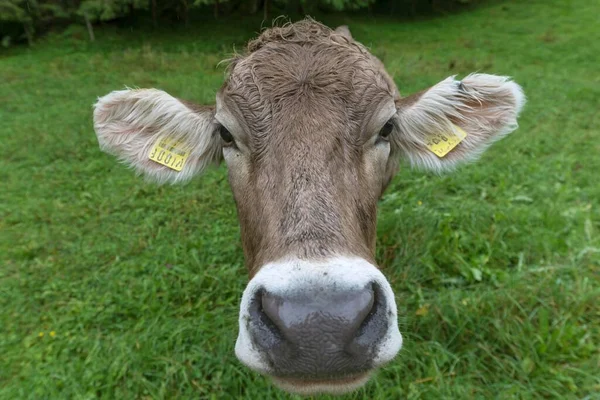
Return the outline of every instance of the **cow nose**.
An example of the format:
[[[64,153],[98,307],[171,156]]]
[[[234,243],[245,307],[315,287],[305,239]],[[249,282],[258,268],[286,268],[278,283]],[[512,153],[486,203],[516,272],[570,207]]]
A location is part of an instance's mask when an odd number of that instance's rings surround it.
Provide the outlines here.
[[[314,290],[309,292],[283,296],[263,290],[257,294],[255,320],[255,331],[253,335],[256,343],[270,360],[276,375],[309,378],[323,378],[362,372],[370,369],[374,354],[374,350],[387,331],[387,319],[380,304],[380,292],[375,284],[370,284],[363,288],[330,293],[324,290]]]

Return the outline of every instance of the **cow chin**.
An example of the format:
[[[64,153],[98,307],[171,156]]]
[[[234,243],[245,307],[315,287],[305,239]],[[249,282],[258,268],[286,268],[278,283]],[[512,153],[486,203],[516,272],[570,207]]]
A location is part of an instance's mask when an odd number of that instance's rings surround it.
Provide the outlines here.
[[[273,378],[275,385],[289,392],[301,394],[314,394],[318,393],[339,394],[355,390],[366,383],[374,370],[393,359],[402,346],[402,337],[397,326],[397,309],[392,289],[383,274],[372,264],[362,258],[346,257],[335,257],[324,260],[315,261],[288,259],[264,265],[249,283],[242,296],[239,319],[239,333],[235,348],[237,358],[249,368]]]
[[[298,379],[288,379],[273,377],[272,380],[275,385],[281,389],[293,394],[304,395],[304,396],[321,394],[340,395],[354,391],[365,385],[371,377],[371,373],[367,372],[359,375],[331,380],[326,380],[318,381]]]

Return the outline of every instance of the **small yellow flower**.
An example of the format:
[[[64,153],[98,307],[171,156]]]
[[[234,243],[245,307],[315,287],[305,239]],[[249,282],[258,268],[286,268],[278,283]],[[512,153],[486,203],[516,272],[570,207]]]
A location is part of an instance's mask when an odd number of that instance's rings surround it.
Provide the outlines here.
[[[422,205],[422,201],[419,200],[418,203],[419,207],[420,206]]]
[[[40,337],[40,338],[44,336],[44,332],[39,332],[38,337]]]
[[[418,316],[425,316],[428,314],[429,310],[429,304],[426,304],[422,306],[414,313]]]
[[[55,337],[56,336],[56,332],[54,331],[52,331],[48,334],[52,337]]]

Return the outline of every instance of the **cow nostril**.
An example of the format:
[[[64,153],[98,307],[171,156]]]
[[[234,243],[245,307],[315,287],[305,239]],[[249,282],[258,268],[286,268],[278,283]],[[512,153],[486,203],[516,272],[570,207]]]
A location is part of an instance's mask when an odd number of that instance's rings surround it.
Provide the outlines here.
[[[380,342],[388,328],[388,324],[386,316],[387,308],[385,301],[385,296],[381,288],[378,284],[374,283],[371,286],[373,297],[372,305],[362,321],[354,336],[353,340],[348,345],[346,350],[354,354],[360,354],[372,351],[373,346]]]
[[[365,314],[363,318],[357,331],[357,335],[359,335],[361,331],[365,329],[365,326],[369,324],[369,322],[374,316],[376,314],[378,297],[374,284],[370,284],[370,293],[372,293],[368,307],[365,307]]]
[[[282,340],[285,340],[286,336],[285,333],[298,321],[294,318],[296,310],[282,297],[274,295],[263,290],[260,294],[260,307],[262,315],[262,323],[268,326],[270,330]]]
[[[373,284],[366,285],[366,287],[359,291],[349,293],[348,297],[340,307],[342,310],[346,308],[342,314],[346,317],[348,329],[348,341],[359,335],[361,331],[371,318],[375,311],[377,303],[376,293]]]
[[[260,309],[264,320],[263,322],[267,324],[271,330],[281,336],[281,330],[279,314],[282,303],[281,299],[274,297],[270,295],[267,292],[263,291],[260,294]]]
[[[283,337],[279,328],[265,310],[264,307],[264,302],[265,290],[258,290],[255,294],[251,302],[250,309],[250,317],[254,324],[254,329],[256,332],[253,336],[258,345],[264,349],[268,349],[272,348],[281,342]]]

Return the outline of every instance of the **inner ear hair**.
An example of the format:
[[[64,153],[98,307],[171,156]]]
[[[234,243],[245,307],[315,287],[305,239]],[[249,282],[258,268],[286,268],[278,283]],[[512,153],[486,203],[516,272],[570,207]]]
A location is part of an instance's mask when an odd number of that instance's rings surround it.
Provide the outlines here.
[[[395,137],[395,143],[414,166],[439,172],[452,169],[458,164],[476,159],[493,143],[518,128],[517,118],[525,102],[525,97],[520,86],[507,77],[484,74],[470,74],[461,81],[450,77],[426,90],[395,101],[398,110],[397,119],[401,133]],[[427,148],[427,137],[440,132],[453,132],[456,126],[461,129],[468,135],[443,156],[438,156]]]

